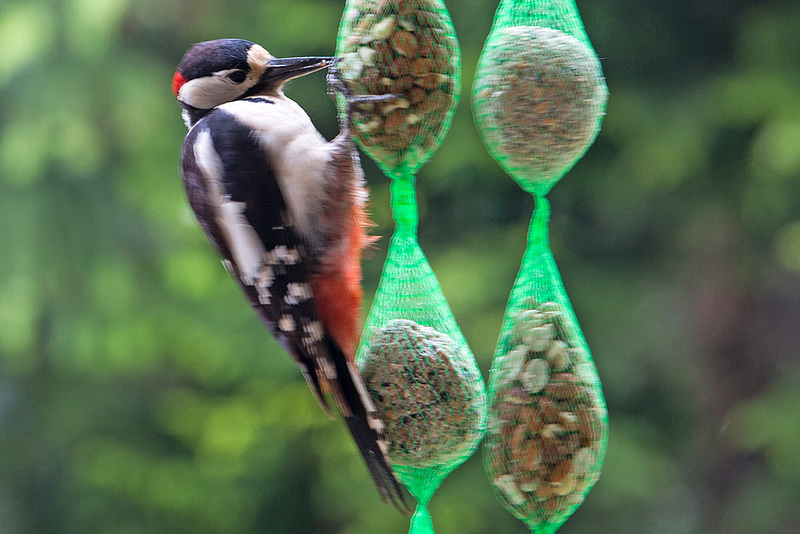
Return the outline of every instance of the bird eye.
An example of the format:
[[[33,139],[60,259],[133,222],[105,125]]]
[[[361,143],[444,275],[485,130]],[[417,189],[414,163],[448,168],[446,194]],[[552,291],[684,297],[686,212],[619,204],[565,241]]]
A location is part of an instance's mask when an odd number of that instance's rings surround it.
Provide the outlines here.
[[[235,70],[227,75],[227,78],[233,82],[238,84],[243,82],[246,78],[246,73],[242,70]]]

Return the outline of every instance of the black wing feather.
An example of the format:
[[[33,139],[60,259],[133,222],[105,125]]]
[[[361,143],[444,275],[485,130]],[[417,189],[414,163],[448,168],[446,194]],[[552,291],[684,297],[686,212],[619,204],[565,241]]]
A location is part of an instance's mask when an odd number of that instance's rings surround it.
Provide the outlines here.
[[[390,500],[398,509],[407,510],[407,506],[388,462],[384,447],[387,441],[384,429],[368,397],[355,367],[321,327],[310,290],[307,299],[287,299],[290,284],[307,284],[311,270],[316,267],[301,236],[293,228],[275,172],[250,130],[229,113],[216,108],[194,126],[185,139],[182,156],[182,172],[189,201],[204,231],[229,264],[252,306],[286,351],[295,358],[320,405],[331,415],[320,384],[321,377],[328,379],[352,435],[384,500]],[[265,259],[271,269],[272,280],[266,300],[263,292],[245,281],[224,232],[217,219],[213,185],[196,159],[195,148],[199,135],[210,135],[213,149],[223,168],[219,180],[222,192],[231,201],[245,205],[243,214],[248,226],[254,230],[267,255]],[[293,329],[282,328],[281,319],[287,315],[301,320]],[[292,255],[268,253],[279,251],[295,251]]]
[[[299,365],[317,400],[328,415],[332,416],[320,384],[316,363],[319,347],[314,344],[303,343],[302,337],[282,331],[278,325],[281,317],[286,314],[316,320],[316,311],[311,300],[302,301],[291,306],[284,300],[290,283],[302,283],[307,280],[307,259],[302,239],[285,221],[286,206],[273,170],[254,140],[249,135],[249,130],[228,114],[215,109],[191,130],[185,140],[182,153],[182,173],[189,201],[204,231],[223,257],[228,261],[232,271],[255,311],[286,351],[293,356]],[[198,135],[203,132],[210,133],[214,148],[223,164],[222,187],[231,200],[246,203],[244,215],[257,233],[265,249],[269,251],[282,246],[298,252],[298,261],[291,265],[277,258],[274,267],[275,279],[271,287],[269,305],[263,302],[254,286],[245,283],[214,213],[210,187],[197,162],[194,150]]]

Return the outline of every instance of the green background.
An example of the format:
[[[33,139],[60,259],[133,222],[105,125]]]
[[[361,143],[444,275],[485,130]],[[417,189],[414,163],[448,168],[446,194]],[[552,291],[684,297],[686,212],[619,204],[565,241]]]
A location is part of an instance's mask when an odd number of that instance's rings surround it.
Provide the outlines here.
[[[277,56],[332,54],[343,3],[339,1],[0,0],[0,533],[403,533],[409,520],[381,503],[342,424],[328,421],[313,400],[297,368],[260,325],[194,222],[183,194],[177,162],[185,128],[169,88],[174,67],[193,41],[240,36],[260,43]],[[611,96],[602,132],[586,156],[552,191],[551,245],[603,381],[610,414],[610,441],[603,476],[561,533],[786,534],[800,532],[800,209],[800,6],[794,0],[690,0],[660,1],[584,0],[578,5],[607,77]],[[496,4],[481,0],[447,2],[463,49],[464,97],[442,148],[419,173],[420,239],[485,376],[507,299],[523,251],[532,202],[488,156],[472,123],[467,93]],[[496,502],[477,455],[447,479],[429,505],[438,534],[527,531]],[[384,236],[365,261],[365,288],[374,293],[391,229],[387,180],[365,160],[377,234]],[[294,82],[288,89],[328,138],[336,134],[336,114],[320,74]]]

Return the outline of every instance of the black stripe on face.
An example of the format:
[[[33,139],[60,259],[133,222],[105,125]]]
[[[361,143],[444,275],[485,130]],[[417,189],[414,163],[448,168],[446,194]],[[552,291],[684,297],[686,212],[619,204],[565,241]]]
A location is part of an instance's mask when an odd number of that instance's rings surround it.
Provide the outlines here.
[[[275,102],[265,97],[246,97],[246,99],[250,102],[260,103],[271,104],[275,104]]]

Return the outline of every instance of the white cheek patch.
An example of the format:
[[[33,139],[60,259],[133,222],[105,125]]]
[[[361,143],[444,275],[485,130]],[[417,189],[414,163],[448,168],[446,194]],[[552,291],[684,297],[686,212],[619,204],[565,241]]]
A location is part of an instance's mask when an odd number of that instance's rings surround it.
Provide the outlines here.
[[[224,75],[230,71],[224,71],[219,75],[208,76],[188,81],[181,88],[178,95],[178,99],[182,102],[199,109],[211,109],[226,102],[229,102],[238,98],[247,90],[247,84],[235,84]]]

